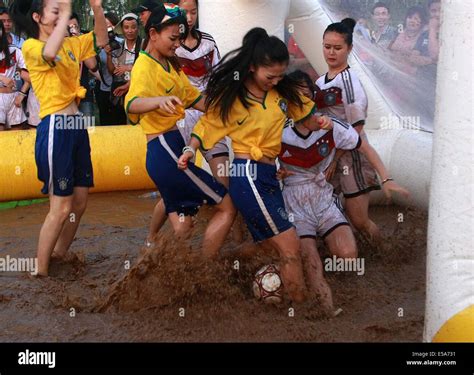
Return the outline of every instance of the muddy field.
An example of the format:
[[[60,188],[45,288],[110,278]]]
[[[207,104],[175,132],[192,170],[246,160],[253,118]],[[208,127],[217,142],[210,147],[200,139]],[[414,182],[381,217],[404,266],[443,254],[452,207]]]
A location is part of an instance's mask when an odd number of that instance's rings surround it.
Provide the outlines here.
[[[78,257],[73,262],[52,264],[49,278],[37,279],[26,273],[0,272],[0,342],[285,342],[418,342],[422,340],[425,294],[426,214],[412,209],[393,207],[371,207],[371,216],[379,224],[386,239],[383,247],[374,248],[360,237],[358,242],[360,255],[365,259],[365,274],[360,276],[353,272],[327,272],[326,276],[334,294],[335,305],[344,311],[335,318],[327,319],[317,307],[283,304],[276,306],[262,304],[253,297],[251,289],[252,276],[259,267],[272,261],[266,254],[249,259],[237,257],[238,251],[243,245],[227,240],[220,262],[206,263],[199,255],[200,236],[211,212],[203,209],[196,220],[192,243],[180,244],[175,241],[168,225],[164,226],[157,250],[144,255],[142,245],[155,201],[149,198],[140,198],[145,192],[91,194],[89,205],[71,250]],[[39,229],[48,209],[48,203],[0,211],[0,257],[34,257]],[[323,257],[328,256],[322,244],[319,249]],[[403,213],[404,221],[399,223],[399,213]]]

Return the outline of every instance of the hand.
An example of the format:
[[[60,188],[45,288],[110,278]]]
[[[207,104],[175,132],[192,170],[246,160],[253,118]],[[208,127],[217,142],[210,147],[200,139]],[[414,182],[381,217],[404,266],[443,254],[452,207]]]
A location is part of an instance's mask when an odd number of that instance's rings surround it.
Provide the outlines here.
[[[9,78],[5,76],[0,76],[0,80],[7,88],[14,89],[12,88],[16,87],[16,82],[11,78]]]
[[[388,199],[392,199],[392,194],[393,192],[401,194],[404,198],[409,199],[410,195],[409,191],[404,188],[393,181],[387,181],[386,183],[382,185],[382,189],[385,195]]]
[[[338,161],[337,160],[333,160],[327,168],[324,173],[325,173],[325,177],[328,182],[332,179],[337,168]]]
[[[116,66],[114,71],[114,75],[120,76],[125,74],[126,72],[130,72],[132,69],[130,65],[118,65],[120,66]]]
[[[116,88],[113,93],[114,96],[119,97],[123,96],[124,95],[128,92],[129,87],[128,83],[126,84],[125,84]]]
[[[90,7],[93,8],[101,7],[102,5],[102,0],[89,0]]]
[[[104,45],[104,48],[103,48],[107,55],[110,55],[112,51],[112,49],[108,43],[105,47]]]
[[[15,98],[14,102],[15,106],[19,108],[22,107],[22,103],[25,97],[23,94],[20,93],[19,92]]]
[[[183,105],[181,101],[178,97],[174,96],[164,96],[160,97],[157,97],[157,109],[160,109],[171,114],[177,114],[176,105],[183,106]]]
[[[193,153],[189,151],[188,151],[184,153],[183,153],[178,160],[178,167],[180,170],[184,170],[187,169],[188,162],[194,157]]]
[[[60,16],[61,15],[66,15],[69,17],[70,14],[72,10],[72,1],[70,0],[58,0],[57,3]]]
[[[278,180],[283,180],[288,177],[295,174],[295,173],[286,169],[282,167],[277,171],[276,176]]]

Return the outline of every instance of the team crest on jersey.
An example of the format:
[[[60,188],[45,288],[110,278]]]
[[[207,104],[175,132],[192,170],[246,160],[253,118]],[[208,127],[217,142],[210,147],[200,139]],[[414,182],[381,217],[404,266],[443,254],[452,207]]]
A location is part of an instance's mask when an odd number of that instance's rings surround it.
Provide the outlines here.
[[[283,112],[284,113],[286,114],[288,110],[288,104],[287,100],[283,99],[280,99],[278,103],[278,105]]]
[[[328,156],[330,152],[330,148],[328,143],[324,142],[318,145],[318,153],[323,157],[324,157]]]
[[[327,106],[332,106],[336,104],[337,96],[336,94],[332,92],[327,92],[324,97],[324,101]]]
[[[73,53],[71,52],[73,51],[68,50],[67,52],[72,61],[76,62],[76,59]]]

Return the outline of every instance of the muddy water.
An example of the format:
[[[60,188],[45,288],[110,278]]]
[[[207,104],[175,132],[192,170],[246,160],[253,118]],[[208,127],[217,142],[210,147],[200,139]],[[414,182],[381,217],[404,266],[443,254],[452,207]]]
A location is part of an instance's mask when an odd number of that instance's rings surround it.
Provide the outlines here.
[[[167,224],[164,228],[156,250],[145,254],[141,248],[155,200],[139,198],[143,192],[93,194],[76,239],[70,249],[78,256],[74,262],[53,264],[48,279],[36,279],[25,273],[0,272],[0,341],[65,342],[165,342],[240,341],[393,342],[422,341],[425,289],[426,215],[418,211],[396,207],[372,207],[371,214],[386,238],[383,247],[373,248],[362,238],[358,239],[360,255],[365,259],[365,275],[359,276],[354,272],[327,272],[326,276],[334,294],[335,305],[344,310],[337,318],[326,319],[316,307],[295,306],[285,303],[280,306],[263,305],[253,298],[251,290],[252,275],[262,265],[272,261],[271,255],[260,254],[252,258],[240,257],[238,250],[243,246],[229,239],[224,246],[222,258],[217,262],[206,262],[199,255],[199,244],[211,211],[203,210],[196,219],[193,240],[187,243],[177,243]],[[47,203],[0,212],[0,257],[34,257],[38,232],[48,208]],[[329,256],[321,243],[320,250],[322,256]],[[403,222],[398,222],[400,212],[405,216]]]

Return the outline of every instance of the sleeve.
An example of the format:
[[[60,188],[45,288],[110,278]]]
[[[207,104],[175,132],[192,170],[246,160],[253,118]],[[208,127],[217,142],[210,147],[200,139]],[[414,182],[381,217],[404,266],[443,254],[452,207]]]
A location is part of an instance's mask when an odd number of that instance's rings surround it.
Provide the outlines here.
[[[352,150],[357,149],[360,145],[361,140],[359,135],[357,131],[348,123],[346,123],[331,116],[334,125],[333,128],[333,136],[335,143],[335,148],[343,150]]]
[[[221,59],[221,57],[217,44],[214,44],[214,51],[212,65],[213,66],[217,65]]]
[[[130,87],[125,97],[124,104],[126,113],[129,120],[132,125],[137,125],[140,120],[140,114],[135,114],[129,113],[129,109],[134,100],[138,98],[152,97],[156,96],[151,90],[151,86],[149,83],[154,79],[150,75],[150,71],[142,68],[139,62],[133,66],[131,73]]]
[[[346,117],[348,122],[353,126],[365,125],[365,121],[367,117],[368,103],[367,96],[364,89],[357,76],[349,71],[347,70],[343,73],[342,77],[344,84],[343,97]]]
[[[79,57],[79,61],[83,61],[89,58],[93,57],[98,54],[98,49],[96,43],[96,38],[94,32],[89,32],[89,33],[81,35],[77,37],[70,37],[77,44],[78,50],[77,52]]]
[[[199,101],[202,97],[201,92],[195,87],[191,84],[188,78],[184,73],[185,72],[181,71],[180,74],[181,79],[184,81],[185,97],[181,99],[183,99],[183,103],[185,108],[187,108],[191,107]]]
[[[55,62],[49,62],[44,59],[43,55],[44,43],[34,39],[29,39],[23,44],[22,51],[23,56],[27,69],[31,72],[43,72],[47,71],[55,66]]]
[[[211,109],[205,113],[196,124],[192,132],[191,136],[199,140],[201,148],[205,151],[212,149],[217,142],[229,134],[231,127],[230,125],[226,126],[223,123],[219,115],[218,111]]]
[[[295,121],[293,122],[299,122],[304,121],[311,115],[316,112],[316,105],[314,102],[303,96],[300,96],[304,106],[300,107],[297,104],[291,103],[288,104],[288,116]]]
[[[16,49],[15,52],[16,52],[17,68],[18,69],[27,69],[25,63],[23,55],[20,49]]]

